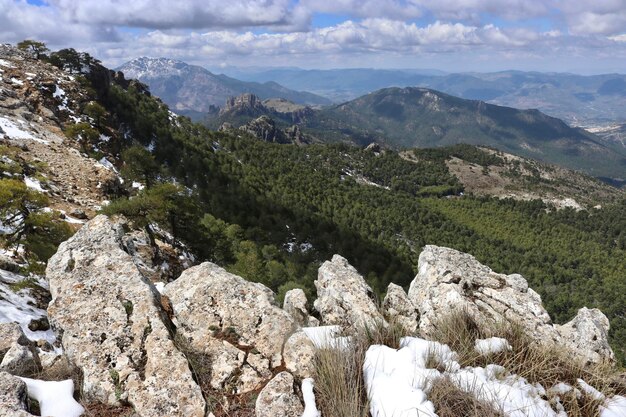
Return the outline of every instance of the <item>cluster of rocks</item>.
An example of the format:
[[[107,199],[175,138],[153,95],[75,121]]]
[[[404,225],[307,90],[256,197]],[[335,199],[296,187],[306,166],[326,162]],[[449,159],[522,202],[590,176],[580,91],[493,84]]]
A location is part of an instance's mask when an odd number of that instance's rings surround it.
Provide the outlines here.
[[[52,298],[48,311],[50,323],[60,335],[67,360],[81,370],[83,377],[81,391],[85,401],[115,405],[130,404],[139,416],[209,416],[213,406],[206,391],[219,395],[258,393],[255,412],[258,417],[283,416],[301,417],[304,409],[298,382],[314,376],[313,359],[319,342],[309,336],[313,325],[332,326],[340,334],[347,334],[362,326],[386,326],[392,320],[404,327],[407,333],[421,332],[427,336],[437,317],[455,308],[466,309],[478,322],[517,321],[532,335],[561,343],[580,356],[592,361],[613,357],[607,342],[608,320],[597,310],[582,309],[573,321],[563,326],[553,326],[538,296],[520,275],[498,275],[468,255],[446,248],[427,246],[420,256],[419,271],[407,294],[401,287],[391,284],[380,308],[375,303],[371,289],[360,274],[342,256],[336,255],[321,266],[315,284],[317,295],[312,311],[302,289],[287,292],[282,308],[276,304],[273,293],[263,285],[247,281],[209,262],[186,269],[179,278],[159,288],[153,284],[139,242],[143,241],[133,231],[128,234],[124,220],[97,216],[60,247],[48,264],[47,272]],[[12,388],[0,400],[0,412],[21,409],[23,390]],[[7,329],[12,345],[0,347],[16,353],[2,355],[11,363],[16,356],[29,354],[21,347],[19,331]],[[0,383],[9,376],[0,373]],[[197,378],[200,369],[206,378]],[[204,358],[199,369],[197,358]]]

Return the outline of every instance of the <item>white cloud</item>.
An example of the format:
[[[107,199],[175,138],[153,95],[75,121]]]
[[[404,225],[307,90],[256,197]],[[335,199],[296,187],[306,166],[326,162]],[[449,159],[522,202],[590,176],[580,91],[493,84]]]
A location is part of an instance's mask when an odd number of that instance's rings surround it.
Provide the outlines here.
[[[177,28],[205,29],[210,28],[226,28],[256,26],[288,25],[292,23],[290,0],[189,0],[185,1],[159,0],[134,0],[130,1],[108,0],[49,0],[51,4],[70,21],[82,23],[129,26],[133,27],[166,29]]]

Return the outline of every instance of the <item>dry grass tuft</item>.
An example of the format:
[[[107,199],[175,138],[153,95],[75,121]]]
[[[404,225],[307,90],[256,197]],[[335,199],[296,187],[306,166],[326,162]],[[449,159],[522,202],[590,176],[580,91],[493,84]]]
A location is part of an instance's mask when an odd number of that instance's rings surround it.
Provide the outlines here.
[[[100,403],[91,403],[87,404],[82,404],[85,409],[84,417],[136,417],[139,415],[136,414],[131,406],[113,406]]]
[[[447,315],[442,317],[433,324],[434,330],[431,335],[430,339],[449,346],[454,351],[459,355],[459,363],[463,366],[470,366],[474,365],[479,357],[478,353],[474,349],[474,341],[478,339],[489,337],[487,333],[471,316],[469,313],[463,310],[453,310]]]
[[[435,380],[428,395],[428,399],[433,403],[436,412],[439,417],[504,417],[504,414],[485,401],[478,400],[474,395],[461,390],[447,377],[443,377]]]
[[[565,348],[551,343],[541,343],[526,334],[522,326],[516,323],[509,323],[492,326],[490,328],[480,327],[466,311],[453,311],[446,316],[442,317],[435,324],[435,330],[432,335],[432,339],[448,345],[459,354],[459,363],[463,366],[484,366],[494,363],[502,366],[510,373],[524,378],[531,384],[540,384],[547,389],[559,383],[564,383],[578,388],[578,379],[582,379],[607,397],[626,394],[626,387],[613,384],[617,370],[611,363],[586,364]],[[599,406],[603,403],[587,394],[577,397],[573,394],[560,397],[568,417],[596,417],[600,415]],[[474,351],[474,345],[476,338],[501,337],[507,340],[511,346],[511,350],[483,356]]]

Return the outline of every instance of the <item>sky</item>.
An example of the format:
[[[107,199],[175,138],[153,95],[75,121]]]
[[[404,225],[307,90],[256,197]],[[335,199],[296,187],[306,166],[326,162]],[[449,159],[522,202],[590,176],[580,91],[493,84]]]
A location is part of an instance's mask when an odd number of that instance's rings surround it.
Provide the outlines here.
[[[0,42],[14,44],[23,39],[33,39],[45,42],[53,50],[69,47],[88,52],[112,68],[140,56],[173,58],[210,68],[245,67],[358,68],[400,68],[437,69],[450,72],[493,71],[512,69],[592,74],[614,72],[626,73],[626,0],[0,0]]]

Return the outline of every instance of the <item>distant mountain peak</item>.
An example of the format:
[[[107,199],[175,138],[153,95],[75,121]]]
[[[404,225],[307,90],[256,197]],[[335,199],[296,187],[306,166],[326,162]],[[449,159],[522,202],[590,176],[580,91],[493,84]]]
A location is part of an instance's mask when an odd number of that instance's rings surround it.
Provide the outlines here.
[[[175,111],[201,119],[202,113],[210,112],[211,106],[221,106],[230,97],[235,97],[245,93],[252,93],[261,99],[276,98],[283,98],[299,104],[318,105],[327,105],[331,104],[330,100],[311,93],[291,90],[274,82],[259,83],[242,81],[223,75],[216,75],[203,67],[168,58],[157,58],[141,57],[130,61],[117,68],[128,78],[135,78],[147,84],[153,94],[159,97]]]
[[[176,75],[181,75],[182,71],[191,66],[184,62],[168,58],[160,58],[140,57],[126,63],[119,67],[118,70],[124,73],[127,78],[145,79]],[[207,69],[206,72],[210,73]]]

